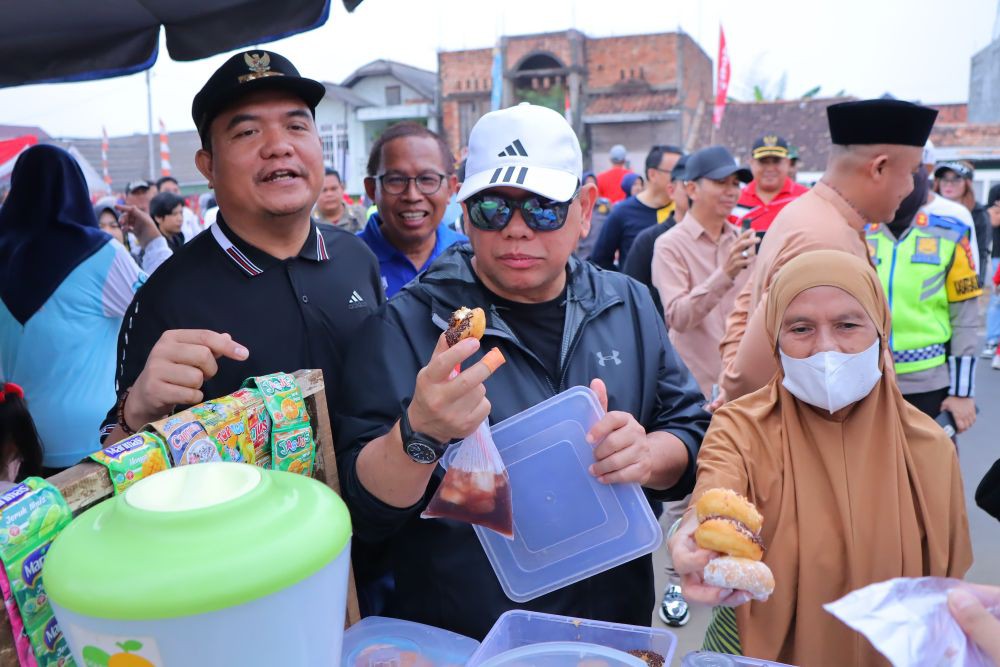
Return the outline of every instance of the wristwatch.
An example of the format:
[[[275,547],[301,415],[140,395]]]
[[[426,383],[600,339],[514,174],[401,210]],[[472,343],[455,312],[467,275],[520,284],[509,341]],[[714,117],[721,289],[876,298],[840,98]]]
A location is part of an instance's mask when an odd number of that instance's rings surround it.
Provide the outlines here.
[[[427,434],[414,431],[410,424],[408,414],[409,400],[403,402],[400,420],[400,432],[404,451],[413,461],[423,464],[435,464],[446,451],[447,443],[442,443]]]

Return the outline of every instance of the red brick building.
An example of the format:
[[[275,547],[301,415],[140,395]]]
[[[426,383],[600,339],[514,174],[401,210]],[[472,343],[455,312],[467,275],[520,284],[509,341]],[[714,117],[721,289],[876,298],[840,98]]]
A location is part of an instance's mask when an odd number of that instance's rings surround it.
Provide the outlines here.
[[[689,35],[678,32],[591,39],[575,29],[563,32],[503,37],[498,46],[502,60],[503,82],[502,103],[504,107],[524,101],[545,105],[567,114],[584,147],[585,163],[599,170],[608,166],[607,152],[615,143],[626,145],[633,167],[640,169],[648,149],[655,144],[696,145],[710,120],[712,97],[712,61]],[[450,145],[458,152],[467,145],[469,133],[476,120],[491,109],[493,48],[439,53],[440,126]]]

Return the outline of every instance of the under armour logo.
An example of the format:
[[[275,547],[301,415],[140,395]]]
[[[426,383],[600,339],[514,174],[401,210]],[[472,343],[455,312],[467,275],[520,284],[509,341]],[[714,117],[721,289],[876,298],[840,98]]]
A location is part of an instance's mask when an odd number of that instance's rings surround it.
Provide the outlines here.
[[[502,157],[519,155],[525,157],[529,156],[521,143],[519,139],[515,139],[512,143],[507,146],[505,150],[501,151],[498,155],[498,157]]]
[[[616,365],[621,365],[622,362],[619,356],[619,350],[612,350],[612,354],[609,356],[605,356],[599,351],[595,353],[598,360],[598,362],[601,367],[605,367],[607,361],[614,361]]]

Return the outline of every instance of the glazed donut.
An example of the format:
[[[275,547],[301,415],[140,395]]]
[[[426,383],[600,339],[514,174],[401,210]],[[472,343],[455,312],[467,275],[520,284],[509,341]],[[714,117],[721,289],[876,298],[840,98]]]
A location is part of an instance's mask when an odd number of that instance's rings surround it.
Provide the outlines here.
[[[473,308],[461,307],[453,313],[449,322],[449,326],[445,333],[446,341],[449,347],[453,346],[461,340],[470,337],[481,339],[485,331],[486,323],[485,312],[480,308]]]
[[[755,600],[764,601],[772,594],[775,586],[773,574],[766,564],[759,561],[736,557],[722,557],[711,560],[705,567],[703,577],[706,584],[722,588],[747,591]]]
[[[724,517],[734,519],[742,523],[754,534],[759,533],[763,523],[763,518],[754,505],[742,496],[729,489],[716,488],[706,491],[698,500],[696,506],[699,521],[703,522],[709,518],[716,517]]]
[[[694,537],[698,545],[702,548],[728,555],[740,557],[758,561],[763,557],[763,549],[760,537],[753,533],[738,521],[728,518],[719,517],[706,520],[696,529]]]

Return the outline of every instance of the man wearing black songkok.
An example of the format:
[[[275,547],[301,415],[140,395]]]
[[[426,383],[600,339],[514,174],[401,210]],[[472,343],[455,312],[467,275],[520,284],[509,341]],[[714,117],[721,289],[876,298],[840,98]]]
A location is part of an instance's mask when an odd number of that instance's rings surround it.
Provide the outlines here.
[[[727,321],[726,334],[720,345],[724,369],[719,382],[722,392],[713,407],[763,387],[776,371],[774,357],[763,325],[768,291],[775,276],[785,263],[802,253],[822,249],[840,250],[868,259],[864,230],[865,224],[891,221],[902,200],[913,190],[913,172],[921,167],[923,147],[933,126],[938,111],[903,101],[878,99],[841,103],[828,107],[827,112],[832,145],[825,174],[813,189],[785,207],[774,220],[759,250],[751,275]]]

